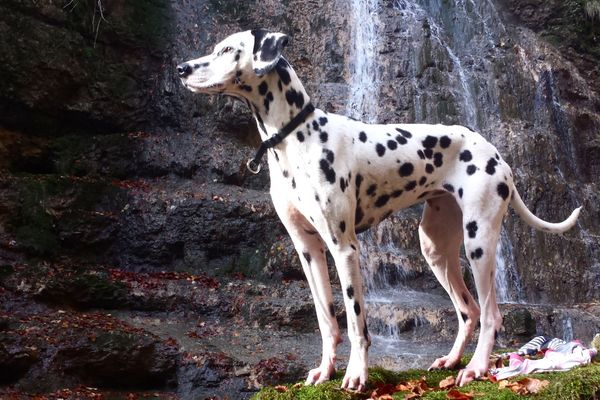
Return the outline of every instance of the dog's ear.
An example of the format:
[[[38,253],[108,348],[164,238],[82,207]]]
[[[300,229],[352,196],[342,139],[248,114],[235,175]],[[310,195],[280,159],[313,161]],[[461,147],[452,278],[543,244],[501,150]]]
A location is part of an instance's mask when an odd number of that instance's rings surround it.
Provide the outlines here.
[[[254,37],[253,58],[253,68],[255,73],[259,76],[263,76],[275,67],[282,55],[283,48],[288,44],[288,36],[282,33],[276,33],[270,32],[264,29],[256,29],[251,31],[251,33]]]

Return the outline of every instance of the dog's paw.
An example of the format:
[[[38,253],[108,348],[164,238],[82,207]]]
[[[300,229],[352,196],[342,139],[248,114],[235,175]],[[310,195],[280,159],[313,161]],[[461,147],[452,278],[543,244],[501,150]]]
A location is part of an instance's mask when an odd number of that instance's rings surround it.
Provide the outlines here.
[[[343,377],[341,388],[349,390],[355,390],[359,392],[362,392],[366,390],[367,378],[368,378],[367,357],[366,349],[355,352],[351,350],[351,354],[344,378]]]
[[[323,364],[317,368],[313,369],[309,371],[308,376],[305,382],[305,385],[315,385],[323,383],[331,379],[335,373],[335,368],[333,364],[329,364],[323,365]]]
[[[347,370],[342,382],[341,389],[354,390],[358,392],[364,392],[366,389],[366,385],[368,376],[368,372],[367,368],[361,368],[357,370],[353,370],[349,367]]]
[[[465,369],[460,370],[457,376],[456,380],[456,384],[461,387],[474,380],[480,379],[480,378],[484,377],[487,372],[488,366],[486,365],[481,366],[473,365],[472,366],[470,362]]]
[[[441,357],[435,360],[427,370],[430,371],[440,369],[453,369],[457,367],[460,361],[460,356],[446,355],[448,356]]]

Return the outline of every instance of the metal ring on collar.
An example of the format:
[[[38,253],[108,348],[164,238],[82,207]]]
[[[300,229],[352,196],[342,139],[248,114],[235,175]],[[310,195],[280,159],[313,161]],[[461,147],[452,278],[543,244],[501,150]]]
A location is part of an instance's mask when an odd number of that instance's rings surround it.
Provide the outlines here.
[[[249,159],[246,165],[248,170],[252,173],[254,174],[258,174],[261,170],[261,166],[260,162],[258,163],[254,163],[256,162],[252,159]]]

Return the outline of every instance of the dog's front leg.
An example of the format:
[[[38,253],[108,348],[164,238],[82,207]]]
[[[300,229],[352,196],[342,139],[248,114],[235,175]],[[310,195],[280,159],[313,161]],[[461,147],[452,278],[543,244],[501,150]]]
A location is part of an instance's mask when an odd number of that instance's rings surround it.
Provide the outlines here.
[[[327,268],[324,243],[320,236],[315,229],[294,206],[272,193],[275,207],[278,214],[289,234],[297,251],[314,300],[316,313],[322,340],[322,361],[318,367],[309,371],[305,384],[310,385],[322,383],[331,379],[335,372],[336,352],[337,345],[342,341],[334,310],[332,291]]]
[[[365,390],[368,376],[368,349],[370,342],[366,321],[366,312],[363,293],[363,281],[359,266],[358,242],[354,234],[353,237],[333,239],[329,247],[334,258],[343,292],[347,317],[348,333],[351,345],[351,351],[346,373],[342,382],[342,388],[347,389]]]

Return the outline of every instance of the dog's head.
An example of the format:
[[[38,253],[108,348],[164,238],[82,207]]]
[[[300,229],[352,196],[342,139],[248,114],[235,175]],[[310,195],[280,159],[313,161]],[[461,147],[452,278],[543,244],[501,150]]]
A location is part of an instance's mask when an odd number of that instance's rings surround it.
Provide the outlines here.
[[[213,52],[209,55],[200,58],[187,61],[177,66],[177,71],[182,82],[187,88],[194,92],[207,93],[227,93],[239,91],[241,79],[250,84],[273,69],[281,57],[283,48],[287,45],[288,38],[285,34],[272,32],[262,29],[256,29],[250,31],[240,32],[232,35],[216,45]]]

